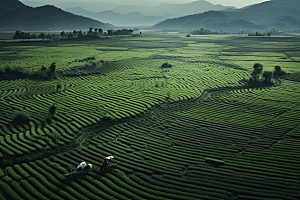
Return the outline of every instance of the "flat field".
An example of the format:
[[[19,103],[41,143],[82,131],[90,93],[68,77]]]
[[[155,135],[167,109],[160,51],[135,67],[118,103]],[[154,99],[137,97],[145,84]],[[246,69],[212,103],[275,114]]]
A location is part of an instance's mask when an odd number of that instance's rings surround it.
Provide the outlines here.
[[[0,199],[176,199],[243,199],[247,200],[300,199],[300,37],[246,37],[230,35],[196,36],[187,37],[177,34],[157,34],[143,33],[141,37],[114,37],[107,39],[88,41],[63,41],[50,43],[38,42],[0,43],[0,70],[2,74],[0,84]],[[274,71],[274,66],[279,65],[288,74],[273,79],[273,85],[246,84],[255,63],[262,63],[265,71]],[[3,75],[7,68],[23,68],[29,73],[37,72],[43,66],[48,68],[53,61],[57,65],[55,78],[12,77]],[[83,161],[93,164],[93,171],[82,177],[73,179],[67,178],[61,175],[76,170],[77,165]],[[113,155],[120,173],[100,171],[100,162],[108,155]],[[17,113],[22,113],[30,119],[16,122]],[[165,62],[172,64],[172,68],[162,70],[160,66]],[[49,115],[52,106],[56,106],[55,114]]]

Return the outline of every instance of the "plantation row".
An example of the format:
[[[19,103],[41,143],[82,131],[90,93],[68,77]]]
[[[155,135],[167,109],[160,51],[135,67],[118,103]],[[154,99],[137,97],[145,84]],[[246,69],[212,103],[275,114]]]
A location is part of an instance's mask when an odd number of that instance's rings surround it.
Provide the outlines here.
[[[200,103],[180,103],[165,107],[159,112],[153,111],[152,115],[121,125],[115,126],[102,132],[89,141],[89,145],[81,149],[60,154],[34,162],[26,163],[2,169],[0,186],[5,190],[3,199],[22,199],[26,198],[37,199],[168,199],[280,199],[299,199],[300,195],[298,188],[300,187],[299,164],[299,139],[289,138],[288,134],[290,129],[278,127],[264,127],[212,122],[197,119],[204,109],[214,114],[214,104],[223,104],[215,99],[215,94],[221,97],[228,92],[217,92],[212,94],[212,98]],[[95,171],[89,173],[85,179],[69,180],[60,175],[72,171],[83,160],[92,164]],[[113,155],[121,172],[115,174],[99,172],[100,161],[107,155]],[[220,109],[220,113],[239,107],[235,103],[244,110],[242,99],[238,98],[235,102],[227,102],[227,109]],[[260,105],[267,112],[277,112],[270,106]],[[214,159],[222,162],[212,163],[207,161]],[[185,109],[194,110],[187,116]],[[247,98],[254,94],[248,92]]]
[[[4,59],[0,66],[19,66],[39,70],[41,66],[56,62],[61,79],[47,81],[29,80],[0,80],[0,157],[3,167],[0,168],[0,199],[178,199],[255,199],[259,200],[282,199],[300,199],[299,151],[299,83],[293,78],[280,79],[281,84],[274,87],[264,87],[241,89],[221,89],[247,86],[242,80],[247,80],[250,72],[243,69],[253,69],[253,61],[246,61],[248,53],[238,52],[242,49],[253,49],[253,45],[238,39],[228,40],[221,36],[217,41],[210,37],[179,38],[174,36],[163,38],[132,37],[119,40],[98,41],[88,45],[63,45],[47,47],[1,47],[0,56]],[[93,164],[93,171],[83,177],[73,180],[61,175],[76,170],[77,165],[83,161]],[[100,162],[108,155],[114,155],[119,173],[100,172]],[[269,53],[250,53],[262,57],[253,59],[263,61],[266,68],[274,67],[277,61],[286,55],[273,54]],[[58,154],[43,158],[32,156],[49,155],[50,149],[75,143],[80,142],[76,149],[65,148]],[[99,132],[107,122],[138,116],[127,122]],[[293,62],[279,62],[288,73],[297,71],[298,64]],[[20,110],[28,116],[22,123],[16,120],[16,114]],[[107,62],[94,66],[87,58],[92,57],[97,61],[104,58]],[[171,69],[159,69],[165,61],[173,65]],[[230,54],[232,60],[228,60],[224,52]],[[242,56],[234,57],[235,53]],[[210,93],[204,90],[215,91]],[[296,44],[289,43],[292,47]]]
[[[200,97],[205,89],[230,86],[239,84],[239,80],[243,78],[246,73],[237,73],[231,69],[227,69],[222,71],[224,78],[219,80],[211,81],[213,76],[217,75],[223,67],[216,65],[212,66],[208,65],[204,71],[201,65],[206,66],[206,64],[196,64],[192,70],[178,61],[177,69],[166,72],[161,71],[158,67],[161,62],[160,58],[156,60],[141,62],[138,60],[126,60],[121,63],[115,62],[109,65],[116,65],[107,73],[100,69],[104,74],[99,74],[77,77],[66,77],[60,81],[41,81],[33,80],[21,81],[17,80],[13,81],[1,81],[1,100],[0,108],[2,114],[0,118],[0,128],[1,144],[0,157],[19,155],[41,149],[47,150],[58,145],[62,145],[70,143],[75,135],[82,129],[98,123],[104,119],[115,120],[137,116],[149,110],[154,106],[167,101],[172,102]],[[14,122],[15,115],[20,110],[28,114],[30,122],[18,123]],[[49,124],[49,109],[55,102],[58,105],[55,116],[51,117]],[[195,72],[207,74],[199,79]],[[183,71],[179,77],[179,70]],[[13,84],[15,89],[11,89]],[[55,138],[58,134],[58,140]]]

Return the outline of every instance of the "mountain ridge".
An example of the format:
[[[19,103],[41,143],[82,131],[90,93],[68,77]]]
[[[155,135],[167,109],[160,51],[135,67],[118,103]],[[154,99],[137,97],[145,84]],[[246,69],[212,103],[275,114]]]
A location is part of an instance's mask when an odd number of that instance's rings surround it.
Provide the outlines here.
[[[217,10],[230,9],[234,9],[234,7],[227,7],[220,5],[214,5],[204,0],[199,0],[194,2],[183,4],[173,4],[163,3],[156,6],[147,6],[129,5],[125,5],[119,6],[113,9],[95,13],[89,11],[84,9],[85,8],[78,9],[78,7],[66,8],[65,10],[76,14],[89,17],[97,20],[102,21],[120,26],[152,26],[163,20],[170,18],[179,17],[188,14],[192,14],[215,9]],[[136,15],[137,18],[131,17],[127,14],[138,12],[143,15],[138,16]]]
[[[105,29],[110,29],[114,27],[113,25],[100,22],[93,19],[72,14],[72,13],[64,11],[61,9],[51,5],[47,5],[34,8],[27,6],[18,0],[0,0],[0,25],[1,23],[0,30],[24,30],[22,31],[31,30],[37,30],[41,31],[54,30],[68,30],[81,29],[86,30],[90,27],[95,27]]]
[[[157,24],[150,28],[157,29],[192,29],[207,28],[215,30],[226,29],[257,29],[264,30],[274,28],[295,29],[300,28],[296,26],[300,21],[300,0],[272,0],[246,7],[246,8],[230,11],[210,11],[206,12],[172,19],[168,19]],[[293,18],[293,22],[289,23],[284,17],[289,17]],[[283,23],[282,19],[285,19]]]

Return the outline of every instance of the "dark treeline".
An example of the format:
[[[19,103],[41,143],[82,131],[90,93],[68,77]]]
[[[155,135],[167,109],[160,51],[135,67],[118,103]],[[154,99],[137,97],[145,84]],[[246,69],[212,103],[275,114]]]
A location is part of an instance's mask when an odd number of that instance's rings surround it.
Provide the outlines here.
[[[190,33],[194,35],[198,35],[213,34],[221,34],[219,32],[215,32],[210,30],[201,28],[200,30],[195,30]]]
[[[269,33],[261,33],[258,32],[254,33],[249,33],[248,36],[271,36],[271,35],[270,31]]]
[[[77,38],[82,39],[100,39],[102,35],[103,36],[122,35],[130,35],[134,32],[133,31],[132,29],[109,30],[106,31],[108,32],[104,32],[103,29],[99,28],[94,28],[90,27],[88,31],[84,31],[80,30],[79,31],[75,30],[67,32],[63,31],[58,34],[45,33],[43,32],[39,34],[32,33],[28,32],[15,31],[15,34],[13,35],[13,39],[21,39],[25,40],[26,39],[30,40],[31,39],[35,39],[39,38],[43,40],[47,39],[47,41],[57,41],[60,39],[73,39]]]
[[[18,30],[17,32],[16,30],[14,36],[13,34],[13,39],[24,39],[22,40],[29,39],[27,40],[31,39],[35,39],[39,38],[45,40],[45,39],[50,40],[55,39],[53,38],[58,38],[59,35],[57,34],[52,34],[48,33],[48,34],[41,32],[43,33],[38,34],[27,32],[22,32]]]

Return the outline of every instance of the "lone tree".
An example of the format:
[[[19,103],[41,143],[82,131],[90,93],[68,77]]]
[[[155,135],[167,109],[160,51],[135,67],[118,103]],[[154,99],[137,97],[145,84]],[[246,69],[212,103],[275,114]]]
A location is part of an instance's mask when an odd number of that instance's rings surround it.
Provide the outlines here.
[[[287,73],[285,71],[281,70],[281,67],[280,66],[276,66],[274,67],[275,71],[273,73],[274,77],[275,76],[285,75]]]
[[[160,68],[164,69],[165,68],[172,68],[173,66],[172,65],[167,63],[168,62],[166,62],[162,64]]]
[[[271,83],[272,77],[272,72],[270,71],[264,71],[263,74],[264,82],[269,83]]]
[[[50,74],[52,77],[53,78],[54,73],[55,75],[56,68],[56,64],[57,63],[53,62],[52,63],[49,67]]]
[[[254,64],[253,69],[254,69],[252,73],[251,72],[251,76],[254,81],[258,81],[261,73],[262,73],[263,69],[263,65],[259,63],[255,63],[257,64]]]

